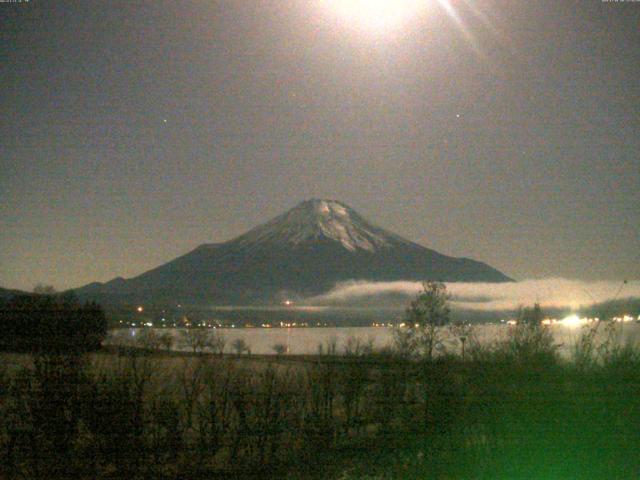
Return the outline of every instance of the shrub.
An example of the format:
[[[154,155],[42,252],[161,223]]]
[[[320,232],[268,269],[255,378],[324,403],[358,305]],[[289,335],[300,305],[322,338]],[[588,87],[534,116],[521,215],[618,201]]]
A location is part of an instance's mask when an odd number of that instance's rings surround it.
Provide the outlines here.
[[[525,364],[530,362],[539,363],[553,363],[557,362],[558,356],[557,352],[559,345],[555,344],[551,330],[541,323],[543,316],[540,306],[537,303],[533,308],[529,309],[526,308],[521,310],[517,324],[509,330],[507,341],[502,346],[502,352],[520,364]]]

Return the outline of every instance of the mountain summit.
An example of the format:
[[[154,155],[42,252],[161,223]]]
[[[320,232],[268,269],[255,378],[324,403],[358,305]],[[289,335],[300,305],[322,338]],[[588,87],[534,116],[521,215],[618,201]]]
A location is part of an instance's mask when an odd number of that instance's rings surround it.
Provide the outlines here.
[[[429,280],[477,282],[503,282],[512,280],[486,264],[471,259],[450,257],[424,247],[371,224],[345,204],[335,200],[313,199],[301,203],[290,210],[230,241],[216,244],[203,244],[185,255],[131,279],[117,278],[104,284],[94,283],[75,290],[79,296],[108,302],[156,301],[233,304],[277,303],[283,298],[299,298],[326,292],[339,282],[350,280],[383,281],[416,281]]]
[[[346,205],[334,200],[312,199],[301,203],[292,209],[266,223],[251,230],[237,239],[238,243],[246,246],[266,243],[287,244],[294,246],[314,241],[331,240],[339,243],[346,249],[350,251],[364,250],[372,253],[399,243],[408,243],[403,239],[370,224],[356,212]]]

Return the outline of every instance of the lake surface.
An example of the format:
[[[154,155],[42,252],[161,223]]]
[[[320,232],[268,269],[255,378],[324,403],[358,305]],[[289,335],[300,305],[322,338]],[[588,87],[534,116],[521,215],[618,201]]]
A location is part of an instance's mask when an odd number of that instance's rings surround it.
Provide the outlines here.
[[[253,354],[274,354],[274,345],[281,344],[288,346],[289,354],[316,354],[321,344],[325,352],[328,344],[335,343],[339,353],[344,352],[347,342],[357,340],[363,343],[371,342],[375,348],[381,348],[392,344],[393,329],[389,327],[326,327],[322,328],[309,327],[305,328],[229,328],[215,329],[216,333],[222,335],[226,340],[226,351],[232,352],[231,343],[240,337],[247,343]],[[552,330],[555,340],[560,345],[560,352],[566,356],[572,351],[572,347],[583,331],[584,326],[556,324],[548,327]],[[473,326],[473,334],[482,345],[505,339],[512,326],[501,324]],[[615,330],[617,339],[622,342],[632,342],[640,345],[640,324],[633,322],[617,324]],[[112,344],[127,344],[133,342],[140,336],[142,329],[136,328],[111,330],[107,343]],[[443,347],[449,351],[460,352],[460,343],[447,331],[443,331]],[[189,350],[186,346],[180,344],[180,329],[166,328],[164,329],[149,329],[159,334],[170,332],[176,339],[174,350]],[[602,323],[598,329],[597,339],[604,339],[606,332]]]

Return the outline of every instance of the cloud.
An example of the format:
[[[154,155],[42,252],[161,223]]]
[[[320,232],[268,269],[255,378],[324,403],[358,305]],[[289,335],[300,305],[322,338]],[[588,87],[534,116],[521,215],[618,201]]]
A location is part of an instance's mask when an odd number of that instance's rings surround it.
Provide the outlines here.
[[[452,297],[451,300],[454,307],[463,309],[493,311],[514,309],[521,305],[530,305],[536,302],[547,308],[575,308],[589,306],[617,298],[640,297],[640,281],[621,282],[605,281],[588,282],[558,278],[549,278],[507,283],[448,283],[447,288]],[[306,303],[320,305],[377,304],[387,301],[397,301],[415,296],[422,288],[421,283],[405,281],[381,282],[351,281],[337,284],[335,288],[323,295],[307,299]]]

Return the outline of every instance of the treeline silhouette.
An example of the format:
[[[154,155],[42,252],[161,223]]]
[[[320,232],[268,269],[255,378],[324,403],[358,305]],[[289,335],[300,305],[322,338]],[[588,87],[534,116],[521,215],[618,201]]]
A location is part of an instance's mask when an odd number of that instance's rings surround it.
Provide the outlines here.
[[[40,294],[17,295],[8,300],[0,303],[0,349],[35,353],[64,354],[75,352],[80,353],[98,350],[107,333],[107,322],[103,309],[95,303],[80,304],[73,295]]]

